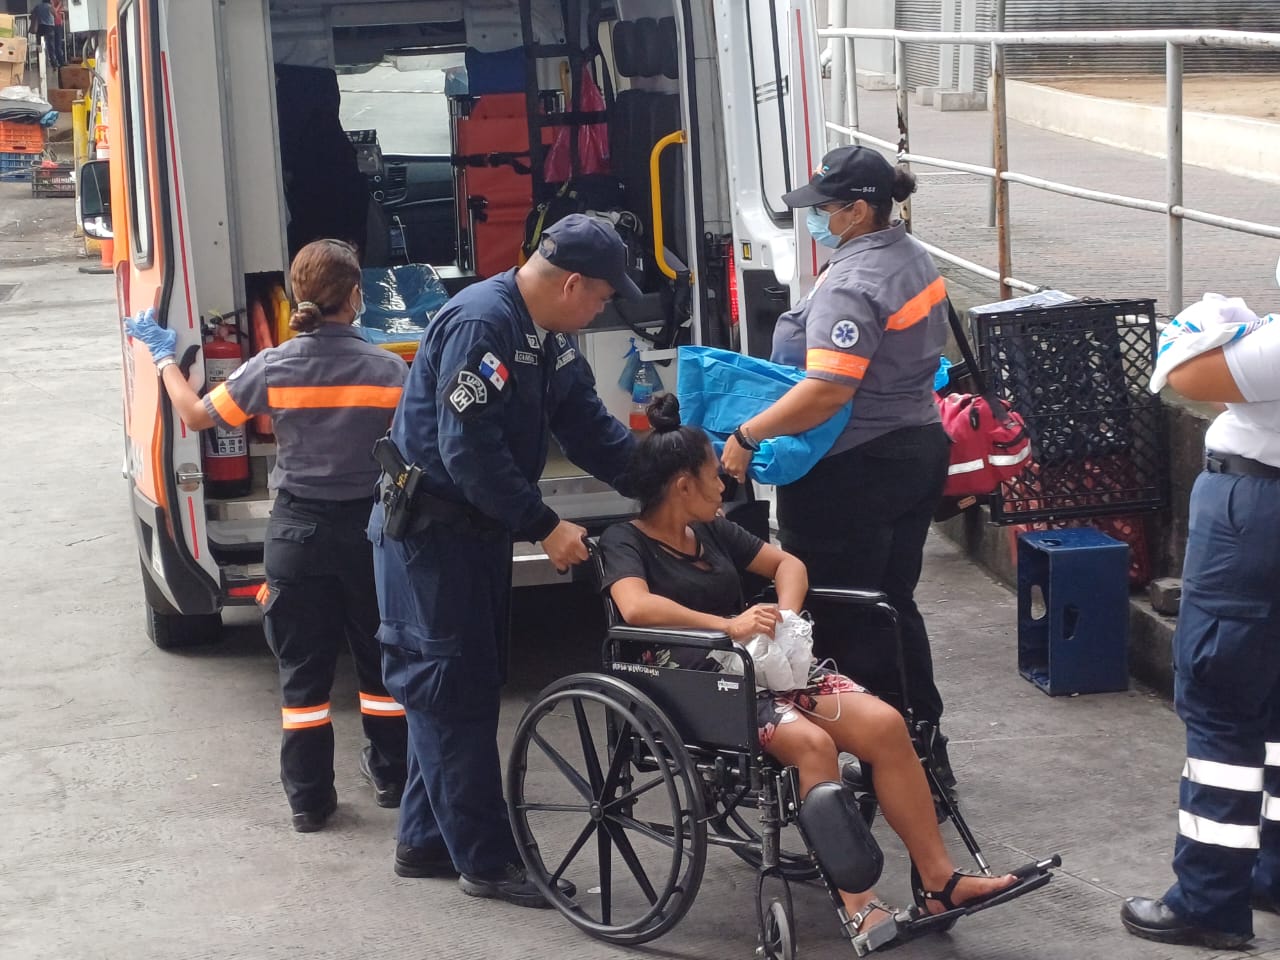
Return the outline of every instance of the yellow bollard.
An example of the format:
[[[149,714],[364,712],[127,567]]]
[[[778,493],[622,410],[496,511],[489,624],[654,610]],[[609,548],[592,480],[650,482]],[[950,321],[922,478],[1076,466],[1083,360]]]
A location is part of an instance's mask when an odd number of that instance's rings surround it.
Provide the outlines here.
[[[72,102],[72,118],[74,157],[77,173],[81,164],[88,160],[89,129],[87,123],[87,104],[83,96]]]

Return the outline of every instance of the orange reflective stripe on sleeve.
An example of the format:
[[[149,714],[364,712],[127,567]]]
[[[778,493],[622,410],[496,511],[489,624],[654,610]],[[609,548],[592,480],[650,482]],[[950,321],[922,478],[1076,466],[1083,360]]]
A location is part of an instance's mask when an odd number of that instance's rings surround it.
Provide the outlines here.
[[[943,301],[947,295],[944,279],[939,277],[922,291],[913,297],[901,308],[887,319],[887,329],[896,331],[906,329],[926,318],[934,306]]]
[[[402,390],[399,386],[340,385],[317,387],[268,387],[267,394],[268,405],[277,409],[311,409],[322,408],[367,407],[393,410],[398,404]]]
[[[391,697],[387,696],[372,695],[361,691],[359,695],[361,712],[365,715],[387,717],[402,717],[406,715],[402,706]]]
[[[243,425],[250,419],[249,415],[243,411],[233,398],[227,388],[226,383],[222,383],[209,393],[208,397],[214,409],[220,418],[229,426],[234,427]]]
[[[256,594],[255,599],[259,605],[265,605],[270,596],[270,589],[268,584],[264,582],[260,587]]]
[[[290,708],[292,707],[282,707],[283,728],[287,730],[305,729],[330,724],[330,703],[326,703],[320,705]]]
[[[807,351],[806,358],[806,371],[813,373],[827,373],[857,379],[863,379],[870,361],[866,358],[831,350],[814,348]]]

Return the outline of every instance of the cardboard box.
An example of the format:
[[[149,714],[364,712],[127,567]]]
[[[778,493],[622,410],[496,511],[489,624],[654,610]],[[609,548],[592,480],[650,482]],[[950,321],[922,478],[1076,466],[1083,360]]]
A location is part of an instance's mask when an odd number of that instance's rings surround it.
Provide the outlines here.
[[[0,63],[13,63],[24,64],[27,58],[27,38],[9,37],[0,39]]]
[[[59,86],[64,89],[79,90],[87,91],[91,89],[92,81],[92,72],[87,68],[77,65],[68,65],[62,67],[59,72]]]
[[[0,38],[12,38],[14,35],[14,29],[15,19],[12,15],[0,13]]]
[[[84,92],[76,89],[48,89],[48,101],[54,110],[69,115],[74,102],[84,96]]]
[[[25,80],[25,64],[0,61],[0,89],[10,86],[24,85]]]

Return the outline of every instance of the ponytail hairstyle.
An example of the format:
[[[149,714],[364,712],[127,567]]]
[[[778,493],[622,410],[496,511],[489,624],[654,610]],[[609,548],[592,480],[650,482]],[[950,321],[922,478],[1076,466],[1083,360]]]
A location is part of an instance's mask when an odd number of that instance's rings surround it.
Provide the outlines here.
[[[641,438],[626,474],[630,488],[639,503],[642,517],[661,503],[671,482],[682,473],[696,474],[714,454],[708,436],[699,428],[681,424],[678,398],[673,394],[665,394],[653,399],[646,411],[653,431]]]
[[[904,202],[917,190],[916,176],[903,166],[896,166],[894,170],[890,197],[878,199],[871,203],[875,216],[874,220],[876,229],[882,229],[888,226],[893,210],[893,204]]]
[[[344,242],[332,239],[321,239],[307,244],[296,255],[290,269],[291,287],[299,303],[290,316],[289,327],[302,334],[317,329],[326,318],[338,313],[346,306],[351,290],[361,283],[361,269],[355,248]]]

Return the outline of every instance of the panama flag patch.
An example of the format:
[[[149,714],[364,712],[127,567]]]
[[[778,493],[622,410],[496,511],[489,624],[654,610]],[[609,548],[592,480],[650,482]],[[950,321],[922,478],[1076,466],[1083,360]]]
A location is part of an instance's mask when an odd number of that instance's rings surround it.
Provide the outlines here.
[[[508,378],[508,371],[503,362],[491,352],[486,352],[479,363],[479,372],[484,377],[499,391],[503,389]]]

